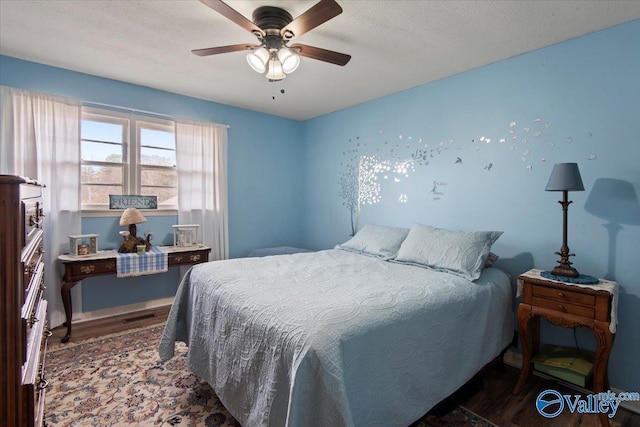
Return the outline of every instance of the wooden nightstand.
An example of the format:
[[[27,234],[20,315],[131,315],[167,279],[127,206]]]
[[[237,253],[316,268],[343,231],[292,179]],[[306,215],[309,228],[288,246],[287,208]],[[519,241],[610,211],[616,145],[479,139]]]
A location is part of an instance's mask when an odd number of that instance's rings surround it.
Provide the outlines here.
[[[523,289],[523,301],[518,305],[517,317],[519,333],[523,353],[522,368],[517,384],[511,393],[519,394],[532,374],[532,357],[539,351],[540,339],[540,316],[555,325],[567,328],[586,327],[592,330],[597,341],[594,363],[593,388],[594,393],[605,391],[609,389],[608,372],[608,360],[615,336],[616,308],[613,303],[613,297],[617,292],[617,282],[600,280],[600,284],[589,287],[542,278],[539,270],[531,270],[518,277]],[[606,414],[600,414],[601,423],[608,425]]]

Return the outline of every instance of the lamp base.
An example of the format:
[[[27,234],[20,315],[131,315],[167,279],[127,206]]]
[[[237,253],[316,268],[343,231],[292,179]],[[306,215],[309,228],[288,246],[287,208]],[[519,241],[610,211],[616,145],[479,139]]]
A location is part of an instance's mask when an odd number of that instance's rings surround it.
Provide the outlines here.
[[[557,276],[570,277],[574,278],[579,276],[579,272],[574,268],[568,265],[564,264],[560,264],[551,270],[551,274]]]
[[[558,261],[558,265],[550,272],[554,275],[574,278],[579,276],[578,271],[571,266],[570,257],[575,256],[575,254],[571,253],[566,243],[566,217],[565,222],[563,233],[563,244],[559,252],[555,252],[555,254],[560,256],[560,260]]]
[[[151,244],[143,239],[138,237],[133,238],[127,235],[123,242],[118,250],[119,253],[137,253],[137,245],[145,245],[146,249],[144,250],[149,251]]]

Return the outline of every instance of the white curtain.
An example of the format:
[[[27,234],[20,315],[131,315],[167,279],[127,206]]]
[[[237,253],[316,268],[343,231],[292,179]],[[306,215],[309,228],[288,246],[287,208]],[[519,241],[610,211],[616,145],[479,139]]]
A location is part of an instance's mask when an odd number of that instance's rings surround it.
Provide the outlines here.
[[[68,252],[69,244],[68,235],[81,233],[80,192],[80,136],[81,102],[49,95],[30,92],[2,86],[0,90],[2,121],[0,139],[0,173],[25,176],[39,181],[45,185],[43,193],[45,212],[45,272],[46,282],[45,297],[49,303],[48,308],[50,327],[57,327],[65,321],[64,310],[60,294],[61,280],[61,271],[57,258],[59,254]],[[74,294],[74,309],[80,309],[80,296]]]
[[[227,127],[223,125],[198,122],[182,119],[176,119],[176,148],[178,177],[179,209],[178,219],[180,224],[200,224],[199,234],[204,244],[212,248],[209,260],[220,260],[229,258],[227,188]]]

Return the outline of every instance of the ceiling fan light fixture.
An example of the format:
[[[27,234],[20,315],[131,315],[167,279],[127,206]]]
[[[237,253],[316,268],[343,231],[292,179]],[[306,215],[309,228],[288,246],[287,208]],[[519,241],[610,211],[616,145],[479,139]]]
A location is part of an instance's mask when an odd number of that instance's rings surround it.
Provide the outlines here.
[[[278,58],[282,64],[283,72],[287,74],[291,73],[297,69],[300,64],[300,59],[299,55],[289,48],[285,47],[279,49],[277,54]]]
[[[335,0],[317,0],[316,4],[294,19],[290,13],[281,7],[271,6],[261,6],[254,10],[250,20],[222,0],[199,0],[205,5],[251,33],[257,38],[259,43],[246,43],[192,50],[193,54],[200,56],[207,56],[233,52],[249,51],[245,58],[253,70],[266,76],[269,81],[278,81],[283,79],[298,68],[303,57],[343,66],[350,60],[352,56],[321,48],[297,43],[289,47],[288,44],[291,40],[308,32],[341,14],[343,10]]]
[[[247,55],[247,60],[249,64],[253,70],[259,73],[264,73],[267,68],[267,63],[269,60],[270,55],[267,49],[263,47],[261,47],[255,50],[254,50]]]
[[[287,75],[284,73],[282,63],[276,58],[269,59],[269,64],[268,71],[266,75],[267,79],[271,81],[276,81],[284,79]]]

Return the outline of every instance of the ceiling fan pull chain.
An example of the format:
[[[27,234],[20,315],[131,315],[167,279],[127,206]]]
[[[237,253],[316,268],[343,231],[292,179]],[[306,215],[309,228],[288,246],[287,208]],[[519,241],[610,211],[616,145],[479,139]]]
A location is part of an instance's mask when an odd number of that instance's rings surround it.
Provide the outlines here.
[[[275,89],[272,89],[272,99],[275,100]],[[281,94],[285,94],[285,89],[283,88],[281,88],[280,91]]]

